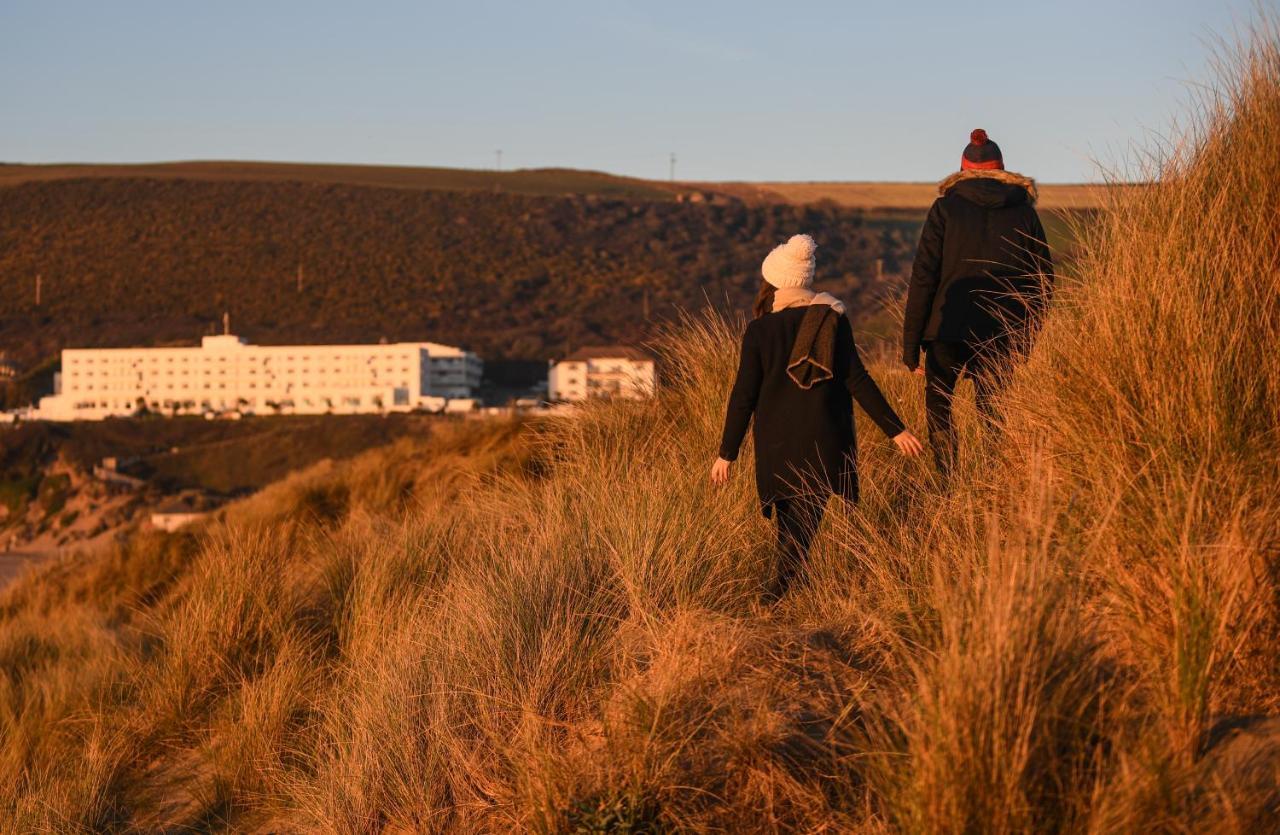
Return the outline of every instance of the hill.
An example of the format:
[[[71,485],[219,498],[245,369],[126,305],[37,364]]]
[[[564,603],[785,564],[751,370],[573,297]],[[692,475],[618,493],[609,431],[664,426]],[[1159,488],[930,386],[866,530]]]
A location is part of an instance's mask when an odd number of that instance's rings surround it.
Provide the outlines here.
[[[191,180],[215,182],[293,182],[329,185],[349,185],[423,190],[478,191],[543,196],[579,194],[654,200],[672,200],[676,194],[672,185],[595,172],[569,169],[537,169],[502,172],[471,169],[340,164],[239,161],[193,161],[185,162],[129,164],[0,164],[0,186],[74,179],[116,179]]]
[[[574,169],[534,169],[507,171],[398,166],[244,161],[190,161],[182,162],[131,164],[0,164],[0,186],[71,179],[170,179],[230,182],[300,182],[429,190],[480,191],[541,196],[590,195],[631,199],[667,201],[691,195],[730,197],[754,204],[785,203],[804,204],[828,201],[853,209],[925,211],[937,193],[933,182],[673,182],[648,180]],[[1039,184],[1042,208],[1058,211],[1091,210],[1101,207],[1111,186],[1099,184]]]
[[[244,495],[324,459],[341,460],[404,437],[424,438],[450,419],[418,415],[352,415],[315,417],[291,416],[266,420],[220,421],[144,418],[62,424],[32,423],[0,430],[0,541],[5,549],[32,559],[72,548],[100,547],[136,528],[153,509],[188,491],[219,497]],[[108,455],[121,462],[121,471],[138,480],[130,487],[111,486],[94,475],[94,468]],[[0,565],[0,588],[9,579]]]
[[[803,204],[829,202],[845,207],[874,210],[922,211],[928,208],[937,195],[937,184],[930,182],[816,182],[705,183],[711,191],[758,203],[781,203]],[[1105,205],[1110,192],[1117,191],[1118,186],[1098,184],[1038,184],[1040,209],[1059,212],[1096,210]]]
[[[646,340],[681,310],[746,308],[756,290],[759,261],[769,248],[799,228],[812,230],[823,248],[819,275],[825,285],[861,307],[896,285],[914,247],[918,219],[876,216],[835,206],[749,205],[729,199],[696,203],[600,195],[538,196],[481,190],[420,189],[319,182],[97,176],[22,182],[0,188],[0,348],[29,368],[67,346],[157,345],[196,341],[228,311],[237,332],[259,343],[427,339],[465,345],[492,359],[543,359],[587,343]]]
[[[944,489],[923,460],[903,460],[859,413],[860,505],[831,507],[803,583],[775,607],[759,600],[773,565],[772,534],[750,486],[750,451],[727,487],[707,484],[743,324],[709,315],[662,343],[669,379],[652,401],[591,404],[571,418],[531,424],[472,422],[294,476],[227,510],[218,523],[176,535],[140,534],[106,554],[69,556],[0,594],[0,817],[17,831],[474,832],[1275,832],[1280,815],[1280,584],[1276,533],[1280,528],[1280,357],[1260,348],[1280,339],[1280,284],[1274,282],[1280,211],[1280,34],[1266,29],[1220,100],[1191,120],[1201,132],[1175,144],[1152,187],[1121,196],[1087,233],[1031,355],[1013,373],[996,437],[982,431],[966,395],[957,417],[965,456]],[[920,381],[896,364],[870,369],[912,427],[922,425]]]

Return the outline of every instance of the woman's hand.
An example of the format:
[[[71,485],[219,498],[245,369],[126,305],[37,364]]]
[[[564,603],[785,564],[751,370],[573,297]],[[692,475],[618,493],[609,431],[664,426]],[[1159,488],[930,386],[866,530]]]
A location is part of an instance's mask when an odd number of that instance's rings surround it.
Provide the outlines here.
[[[716,486],[724,485],[729,479],[732,462],[722,458],[717,458],[711,469],[710,476],[711,483]]]
[[[904,430],[892,438],[894,443],[900,452],[908,457],[917,457],[923,452],[924,448],[922,443],[913,433],[908,430]]]

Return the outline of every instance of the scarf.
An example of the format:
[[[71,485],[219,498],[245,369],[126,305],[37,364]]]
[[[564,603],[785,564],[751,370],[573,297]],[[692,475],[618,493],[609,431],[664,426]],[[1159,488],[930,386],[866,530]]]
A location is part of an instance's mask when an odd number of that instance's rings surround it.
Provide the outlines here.
[[[827,305],[833,309],[839,314],[844,314],[846,309],[843,303],[831,294],[824,292],[816,292],[810,288],[800,287],[788,287],[775,289],[772,313],[788,308],[815,305]]]
[[[799,387],[806,390],[833,377],[836,329],[840,318],[846,312],[843,303],[829,293],[819,293],[807,288],[780,288],[775,291],[773,312],[794,307],[807,307],[787,364],[787,374]]]

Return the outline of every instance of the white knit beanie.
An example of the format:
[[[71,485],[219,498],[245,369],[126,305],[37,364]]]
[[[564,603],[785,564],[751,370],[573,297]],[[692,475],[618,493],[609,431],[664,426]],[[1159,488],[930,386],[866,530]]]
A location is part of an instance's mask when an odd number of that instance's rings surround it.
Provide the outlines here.
[[[816,260],[815,256],[816,244],[808,234],[798,234],[793,236],[785,243],[774,248],[764,260],[762,266],[762,274],[765,281],[776,288],[806,288],[811,285],[814,277]]]

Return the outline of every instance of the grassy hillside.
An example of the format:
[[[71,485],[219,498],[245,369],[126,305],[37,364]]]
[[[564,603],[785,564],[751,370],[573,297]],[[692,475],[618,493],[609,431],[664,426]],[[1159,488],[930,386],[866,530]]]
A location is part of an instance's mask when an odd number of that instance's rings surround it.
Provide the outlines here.
[[[187,180],[222,182],[301,182],[317,184],[384,187],[417,190],[482,191],[541,196],[580,194],[650,200],[673,200],[676,193],[674,186],[596,172],[565,169],[538,169],[503,172],[470,169],[336,164],[239,161],[193,161],[144,164],[54,164],[42,165],[0,164],[0,186],[63,180],[108,178],[115,179]]]
[[[668,184],[565,169],[500,172],[429,168],[239,162],[193,162],[144,165],[0,165],[0,350],[24,367],[23,380],[0,387],[0,406],[29,402],[50,388],[53,363],[61,347],[191,343],[231,313],[236,330],[259,342],[433,339],[470,345],[490,360],[542,360],[587,343],[645,341],[680,311],[740,308],[751,300],[762,254],[797,229],[812,231],[823,246],[822,282],[843,295],[862,319],[875,319],[882,296],[898,294],[933,187],[922,184],[778,184]],[[1097,202],[1057,199],[1047,186],[1045,220],[1053,243],[1065,255],[1070,246],[1069,222]],[[694,188],[707,202],[675,203],[673,198]]]
[[[261,343],[427,339],[470,346],[492,359],[544,359],[582,344],[644,340],[680,310],[744,306],[755,292],[762,255],[797,229],[811,229],[823,247],[821,279],[858,306],[869,306],[908,265],[918,227],[913,220],[867,218],[858,211],[839,208],[676,203],[594,196],[542,197],[483,191],[420,190],[302,182],[235,182],[172,179],[92,178],[26,183],[0,188],[0,350],[29,365],[68,347],[158,344],[196,341],[229,311],[235,331]],[[41,304],[34,304],[37,275],[42,283]],[[877,282],[875,259],[883,259],[883,279]]]
[[[365,165],[239,161],[194,161],[140,164],[0,164],[0,185],[91,178],[168,179],[241,182],[301,182],[433,190],[484,191],[541,196],[592,195],[632,199],[669,201],[699,191],[705,196],[729,196],[755,203],[810,203],[831,201],[848,208],[868,210],[888,209],[924,212],[936,195],[936,185],[928,182],[675,182],[653,181],[571,169],[535,169],[500,172],[487,170]],[[1041,205],[1048,210],[1090,210],[1103,206],[1110,186],[1099,184],[1041,184]]]
[[[154,477],[168,490],[199,488],[225,493],[256,490],[324,457],[344,458],[408,435],[427,435],[442,419],[427,415],[393,414],[375,415],[289,416],[237,421],[207,421],[200,418],[125,418],[65,424],[29,423],[0,432],[0,478],[10,473],[38,469],[58,457],[80,470],[89,471],[106,456],[132,460],[139,473]]]
[[[38,553],[91,545],[126,532],[178,493],[191,489],[225,495],[250,493],[323,459],[342,460],[405,437],[423,439],[448,418],[414,415],[357,416],[299,416],[230,422],[198,419],[124,419],[72,424],[30,423],[0,431],[0,542],[13,551]],[[114,491],[91,476],[94,466],[109,455],[126,462],[126,473],[146,480],[145,486],[133,491]]]
[[[929,182],[776,182],[707,184],[707,188],[752,202],[783,202],[797,204],[825,202],[868,210],[884,210],[918,212],[926,210],[937,196],[937,184]],[[1107,195],[1124,187],[1104,184],[1038,184],[1041,209],[1057,212],[1072,211],[1089,211],[1101,208],[1115,195]],[[1034,179],[1035,171],[1023,172]]]
[[[966,456],[949,492],[938,490],[927,463],[901,460],[859,415],[864,497],[859,508],[833,511],[821,534],[808,583],[775,609],[757,602],[772,550],[745,471],[719,492],[706,485],[741,323],[694,322],[666,345],[669,383],[652,403],[603,405],[556,423],[475,425],[296,476],[230,511],[220,524],[179,536],[143,536],[98,559],[67,560],[0,596],[0,816],[17,830],[343,832],[473,831],[1274,832],[1280,829],[1280,586],[1276,532],[1280,527],[1280,360],[1264,349],[1280,338],[1280,286],[1274,281],[1280,216],[1280,32],[1265,28],[1176,156],[1162,159],[1153,188],[1124,196],[1086,236],[1034,354],[1015,376],[999,438],[980,438],[968,402],[960,412]],[[896,367],[872,369],[912,425],[921,426],[919,381]]]

